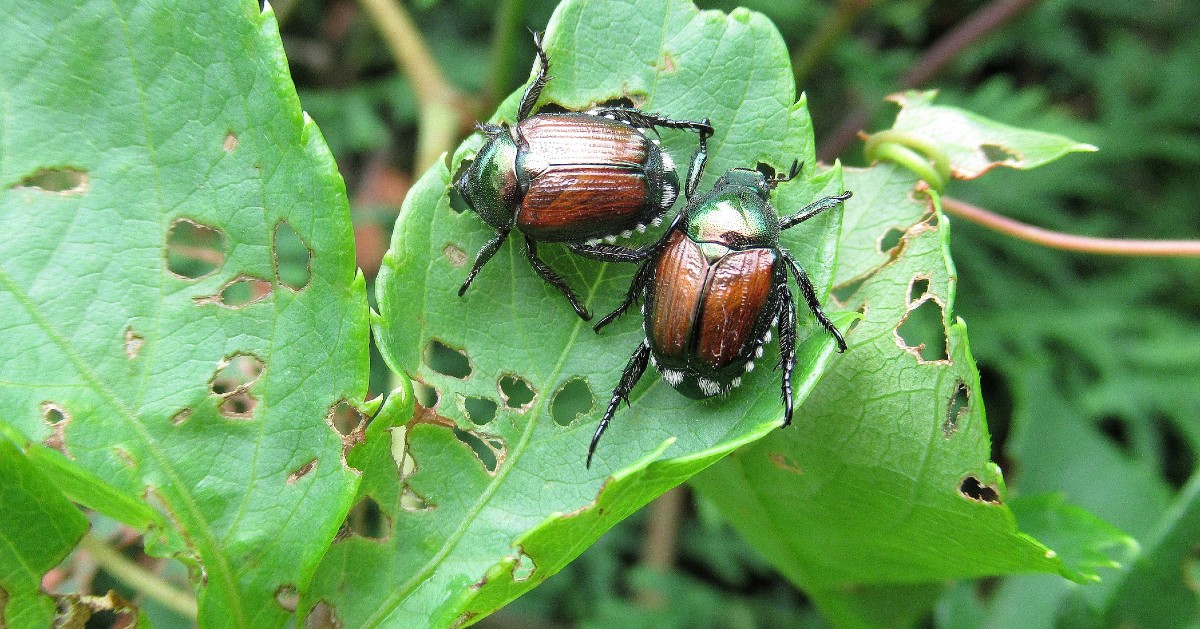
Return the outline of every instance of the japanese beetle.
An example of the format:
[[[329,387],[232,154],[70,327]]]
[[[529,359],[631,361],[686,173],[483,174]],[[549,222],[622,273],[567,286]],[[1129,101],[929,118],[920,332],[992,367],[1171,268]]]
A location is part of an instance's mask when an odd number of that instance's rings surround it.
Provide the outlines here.
[[[796,360],[796,306],[786,280],[790,268],[812,314],[837,343],[839,352],[846,350],[844,338],[821,309],[812,281],[780,243],[780,233],[850,198],[850,192],[821,199],[782,219],[770,203],[771,189],[795,176],[799,167],[795,163],[789,176],[768,178],[757,170],[733,169],[724,174],[707,194],[690,200],[659,241],[644,251],[627,250],[627,259],[643,258],[623,303],[594,326],[597,332],[641,299],[646,337],[633,353],[590,444],[587,465],[622,398],[628,403],[628,396],[649,362],[656,366],[664,380],[686,396],[699,399],[726,393],[741,384],[741,375],[752,370],[771,336],[770,327],[778,326],[785,427],[791,423],[793,411],[791,379]]]
[[[525,235],[525,253],[537,274],[564,294],[578,315],[588,321],[591,316],[568,286],[537,254],[537,242],[562,242],[573,248],[630,236],[633,231],[643,232],[648,224],[656,225],[678,197],[679,185],[674,162],[647,133],[660,127],[698,131],[700,140],[687,183],[689,195],[694,188],[707,155],[706,140],[714,132],[707,119],[701,122],[676,120],[630,108],[606,107],[584,112],[531,114],[547,80],[548,60],[537,33],[534,39],[540,66],[534,80],[522,95],[515,126],[486,124],[477,127],[488,139],[468,168],[454,184],[465,203],[498,233],[481,249],[458,294],[462,297],[480,270],[498,250],[513,228]]]

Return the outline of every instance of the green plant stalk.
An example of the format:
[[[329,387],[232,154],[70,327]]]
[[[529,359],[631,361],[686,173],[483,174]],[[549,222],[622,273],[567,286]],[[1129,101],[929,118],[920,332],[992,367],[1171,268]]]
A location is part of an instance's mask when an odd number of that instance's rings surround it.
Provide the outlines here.
[[[486,111],[493,109],[503,97],[504,93],[517,83],[515,75],[519,66],[515,53],[519,28],[527,9],[527,0],[503,0],[498,11],[497,21],[493,32],[491,62],[488,83],[484,93],[485,102],[481,108]]]
[[[190,619],[196,619],[198,615],[197,601],[191,594],[177,589],[169,585],[159,577],[124,556],[102,541],[89,534],[84,534],[78,545],[93,557],[99,566],[115,578],[142,594],[160,603],[174,611]]]
[[[874,4],[873,0],[840,0],[833,14],[823,24],[819,31],[803,47],[798,49],[792,58],[793,71],[798,91],[802,91],[803,84],[814,68],[825,58],[836,43],[844,36],[863,14]]]
[[[418,144],[414,165],[415,172],[423,172],[431,166],[441,154],[452,149],[457,137],[463,101],[459,94],[446,80],[419,31],[408,14],[397,0],[360,0],[362,4],[385,40],[397,64],[409,78],[417,98],[419,109]]]

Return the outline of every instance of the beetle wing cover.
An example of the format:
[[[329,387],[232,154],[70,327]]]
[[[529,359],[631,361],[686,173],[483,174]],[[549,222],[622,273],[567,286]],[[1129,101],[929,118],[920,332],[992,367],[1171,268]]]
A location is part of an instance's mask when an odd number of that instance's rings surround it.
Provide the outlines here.
[[[658,259],[648,301],[649,313],[649,335],[656,357],[665,362],[686,363],[688,357],[689,343],[700,306],[708,267],[708,262],[699,247],[681,231],[675,231],[670,235],[668,243]]]
[[[695,357],[714,370],[722,369],[741,358],[747,357],[758,339],[764,335],[771,320],[771,299],[778,258],[774,250],[765,248],[755,248],[730,253],[718,259],[709,272],[698,324]]]
[[[601,117],[582,113],[538,115],[521,123],[521,132],[528,147],[528,152],[538,162],[549,166],[564,165],[609,165],[640,169],[645,165],[651,144],[647,138],[631,126]]]
[[[588,238],[601,237],[631,229],[640,223],[646,223],[654,218],[657,207],[646,207],[646,181],[641,171],[611,165],[561,165],[549,167],[531,181],[517,218],[517,226],[524,233],[538,240],[549,241],[579,240]]]

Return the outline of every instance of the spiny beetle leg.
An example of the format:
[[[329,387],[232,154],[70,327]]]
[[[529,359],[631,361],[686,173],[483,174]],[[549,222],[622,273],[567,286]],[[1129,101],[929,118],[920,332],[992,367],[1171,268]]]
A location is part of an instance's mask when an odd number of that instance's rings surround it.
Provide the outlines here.
[[[532,114],[535,105],[548,79],[548,58],[542,44],[543,37],[541,33],[534,32],[533,36],[536,51],[539,62],[539,69],[533,82],[524,92],[518,111],[518,122],[525,120]]]
[[[576,254],[593,259],[608,262],[638,262],[648,257],[652,249],[648,248],[633,248],[616,245],[603,244],[593,245],[588,245],[580,243],[567,243],[568,248]]]
[[[644,339],[632,355],[613,394],[607,409],[590,443],[586,464],[589,468],[598,443],[622,400],[629,404],[628,397],[633,388],[642,376],[647,366],[650,353],[649,339]]]
[[[625,299],[619,306],[600,320],[594,327],[595,332],[599,333],[601,329],[622,315],[643,296],[653,271],[653,259],[648,259],[640,265],[627,292]]]
[[[814,286],[804,270],[800,267],[786,250],[780,250],[784,259],[795,275],[810,310],[824,329],[834,337],[837,343],[839,352],[844,352],[847,347],[844,339],[840,332],[832,323],[824,313],[818,300]]]
[[[463,296],[480,270],[498,250],[509,234],[508,228],[500,231],[489,241],[483,246],[478,255],[472,269],[459,290],[459,297]]]
[[[780,348],[780,364],[783,370],[782,377],[782,395],[785,415],[783,426],[788,426],[792,421],[794,403],[792,385],[792,377],[796,361],[796,354],[795,349],[797,321],[794,298],[784,282],[780,287],[780,293],[778,317],[778,328]]]
[[[780,222],[780,230],[786,230],[840,204],[853,196],[849,190],[840,195],[829,196],[814,202],[803,208],[798,212],[792,215],[782,218]]]
[[[562,278],[555,273],[548,265],[537,256],[537,246],[535,241],[526,235],[526,253],[533,268],[540,277],[563,293],[579,317],[586,321],[590,320],[592,315],[588,311],[581,303]]]

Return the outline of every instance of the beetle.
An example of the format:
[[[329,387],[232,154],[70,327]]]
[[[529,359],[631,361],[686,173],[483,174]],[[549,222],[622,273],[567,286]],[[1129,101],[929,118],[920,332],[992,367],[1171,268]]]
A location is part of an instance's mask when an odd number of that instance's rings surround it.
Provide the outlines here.
[[[466,204],[497,232],[482,248],[458,293],[463,296],[482,267],[492,258],[514,228],[524,235],[526,255],[537,275],[564,294],[576,313],[586,321],[592,317],[563,279],[537,256],[537,242],[562,242],[575,251],[645,231],[647,224],[656,225],[678,197],[679,187],[674,160],[646,133],[662,128],[698,131],[700,144],[693,158],[686,184],[689,196],[699,178],[707,153],[706,141],[714,131],[709,121],[675,120],[632,108],[602,107],[585,112],[531,113],[548,79],[548,60],[540,34],[534,34],[538,71],[520,101],[516,125],[477,124],[487,140],[470,165],[454,185]],[[592,252],[591,257],[608,260],[602,253]]]
[[[796,360],[796,306],[787,280],[790,269],[813,316],[836,341],[839,353],[846,350],[845,340],[823,311],[810,278],[788,251],[780,246],[780,233],[850,199],[850,192],[820,199],[781,219],[769,201],[772,189],[796,176],[799,165],[794,163],[789,175],[768,177],[757,170],[733,169],[725,173],[707,194],[690,200],[658,242],[644,250],[626,250],[626,259],[642,258],[624,302],[595,325],[597,333],[641,299],[645,338],[631,356],[590,444],[586,463],[589,468],[598,443],[622,400],[626,400],[649,363],[654,364],[666,382],[689,398],[701,399],[727,393],[741,384],[742,375],[754,369],[754,360],[762,356],[764,344],[770,341],[772,327],[778,328],[785,427],[791,423],[793,414],[792,375]]]

